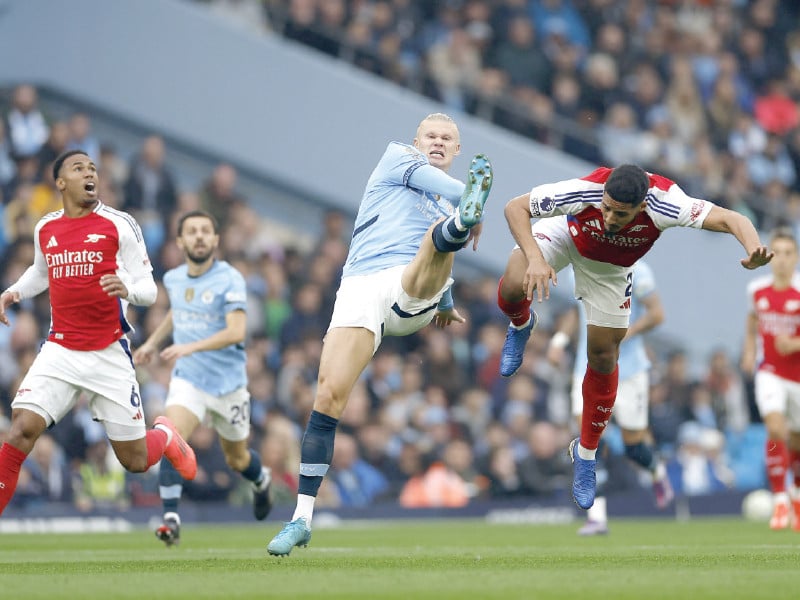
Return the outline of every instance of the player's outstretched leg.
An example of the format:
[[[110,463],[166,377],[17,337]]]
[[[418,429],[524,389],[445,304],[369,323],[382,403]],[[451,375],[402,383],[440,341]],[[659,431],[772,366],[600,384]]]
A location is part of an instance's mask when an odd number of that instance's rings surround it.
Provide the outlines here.
[[[253,507],[254,517],[258,520],[264,520],[272,510],[272,501],[270,492],[271,486],[271,473],[267,467],[262,467],[262,473],[259,484],[253,483]]]
[[[532,332],[538,324],[538,316],[535,311],[530,310],[530,318],[526,324],[520,327],[515,326],[512,322],[509,324],[501,355],[500,372],[503,377],[509,377],[514,375],[519,369],[523,361],[525,348]]]
[[[479,154],[472,159],[468,173],[466,187],[459,204],[459,211],[460,221],[467,229],[481,222],[483,215],[483,210],[491,188],[493,179],[492,166],[487,156]]]
[[[666,470],[666,466],[660,461],[653,474],[653,489],[655,496],[656,506],[659,510],[663,510],[669,506],[674,499],[675,495]]]
[[[306,547],[311,539],[311,531],[307,524],[305,518],[300,517],[292,521],[285,523],[284,527],[272,540],[268,546],[268,550],[269,554],[277,556],[284,556],[289,555],[291,551],[295,546]]]
[[[196,457],[194,451],[182,437],[170,419],[165,416],[158,416],[154,422],[154,427],[168,431],[169,441],[164,451],[166,457],[184,479],[191,480],[195,478],[197,471],[197,466]]]
[[[165,543],[168,548],[179,543],[180,539],[180,518],[178,514],[174,512],[169,512],[164,514],[163,521],[161,525],[154,531],[157,538]]]
[[[596,485],[596,471],[595,473],[596,460],[590,460],[581,458],[578,453],[579,438],[574,438],[569,445],[569,454],[574,466],[573,487],[572,485],[573,499],[580,508],[587,509],[593,505],[595,497]]]

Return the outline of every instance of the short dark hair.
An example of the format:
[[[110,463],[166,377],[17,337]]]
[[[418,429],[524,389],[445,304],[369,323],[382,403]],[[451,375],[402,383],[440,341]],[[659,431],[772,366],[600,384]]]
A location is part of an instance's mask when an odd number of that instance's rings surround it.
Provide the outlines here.
[[[798,246],[798,242],[794,232],[791,227],[782,225],[775,228],[771,233],[770,240],[771,238],[771,245],[775,241],[779,239],[783,239],[792,242],[796,246]]]
[[[85,151],[78,149],[72,149],[74,150],[69,150],[62,153],[57,157],[53,163],[52,168],[52,174],[54,180],[58,179],[60,170],[65,160],[71,156],[80,154],[88,156],[88,155]]]
[[[613,169],[608,179],[605,184],[604,190],[612,199],[618,202],[637,206],[645,200],[649,186],[649,176],[646,171],[637,165],[629,164],[623,164]]]
[[[208,212],[203,210],[192,210],[182,215],[179,220],[177,226],[177,234],[179,238],[182,234],[182,227],[187,219],[195,217],[203,217],[210,220],[215,234],[218,234],[218,223],[215,217]]]

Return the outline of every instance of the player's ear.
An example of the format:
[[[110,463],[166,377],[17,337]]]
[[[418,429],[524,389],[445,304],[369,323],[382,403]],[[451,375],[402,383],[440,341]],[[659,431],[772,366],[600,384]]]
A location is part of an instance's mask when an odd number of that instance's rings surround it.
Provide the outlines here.
[[[645,199],[640,203],[640,207],[639,212],[644,211],[647,205],[647,200]]]
[[[417,149],[419,149],[419,138],[415,137],[412,142],[414,147]]]
[[[460,143],[458,143],[455,148],[455,150],[454,155],[456,156],[460,155],[460,152],[461,148]]]
[[[66,182],[65,181],[62,177],[58,177],[55,181],[56,186],[59,191],[63,191],[64,190],[66,186]]]

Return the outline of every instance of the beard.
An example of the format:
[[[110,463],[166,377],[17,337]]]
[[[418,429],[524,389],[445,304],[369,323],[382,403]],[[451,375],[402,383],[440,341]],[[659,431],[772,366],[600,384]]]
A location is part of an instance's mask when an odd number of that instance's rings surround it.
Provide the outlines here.
[[[186,255],[187,259],[191,262],[197,264],[201,264],[206,262],[212,257],[214,250],[210,248],[199,250],[187,250]]]

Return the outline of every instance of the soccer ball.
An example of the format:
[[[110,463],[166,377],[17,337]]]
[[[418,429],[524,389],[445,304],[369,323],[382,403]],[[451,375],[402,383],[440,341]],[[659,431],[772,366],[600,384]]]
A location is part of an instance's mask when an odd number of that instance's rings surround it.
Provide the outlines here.
[[[742,513],[745,519],[759,522],[768,521],[772,515],[773,507],[773,498],[770,491],[763,489],[758,489],[747,494],[744,498],[742,504]]]

